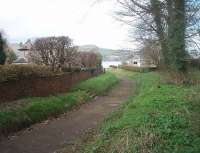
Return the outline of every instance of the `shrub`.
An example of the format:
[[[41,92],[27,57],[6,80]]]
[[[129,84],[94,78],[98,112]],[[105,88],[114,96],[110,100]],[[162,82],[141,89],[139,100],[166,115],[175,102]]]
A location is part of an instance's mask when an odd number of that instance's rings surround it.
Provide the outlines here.
[[[93,50],[86,52],[78,52],[78,55],[80,59],[79,60],[81,67],[86,68],[96,68],[101,67],[102,63],[102,56],[99,52],[98,54],[98,51],[91,51]]]
[[[156,70],[156,67],[139,67],[128,65],[121,65],[120,68],[131,71],[136,72],[142,72],[143,73],[152,71]]]
[[[0,82],[3,82],[13,80],[17,80],[26,78],[31,77],[45,77],[58,75],[58,73],[53,73],[50,68],[46,66],[30,65],[3,65],[5,66],[0,66]]]
[[[8,64],[12,64],[14,60],[15,61],[17,58],[17,56],[13,50],[8,47],[6,51],[6,57],[7,55],[6,63]]]
[[[70,67],[66,67],[62,68],[62,71],[65,72],[78,72],[82,71],[80,67],[74,67],[68,68]]]

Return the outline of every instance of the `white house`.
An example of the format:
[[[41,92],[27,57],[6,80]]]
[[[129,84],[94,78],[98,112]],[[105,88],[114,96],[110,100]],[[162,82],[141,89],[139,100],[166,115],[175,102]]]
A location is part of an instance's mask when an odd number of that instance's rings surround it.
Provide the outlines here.
[[[141,67],[139,66],[143,65],[143,61],[144,61],[140,53],[141,52],[133,52],[133,53],[130,57],[126,62],[129,66],[130,65]]]
[[[152,60],[148,59],[145,59],[141,53],[142,52],[134,52],[126,62],[129,66],[130,65],[140,67],[145,67],[143,66],[147,67],[146,66],[150,67],[154,67],[156,66],[151,63],[153,63]]]
[[[27,42],[23,44],[22,43],[18,44],[17,43],[15,44],[11,44],[10,46],[16,54],[18,58],[16,58],[18,59],[14,61],[13,64],[27,64],[28,62],[28,56],[30,49],[32,45],[31,40],[27,40]]]

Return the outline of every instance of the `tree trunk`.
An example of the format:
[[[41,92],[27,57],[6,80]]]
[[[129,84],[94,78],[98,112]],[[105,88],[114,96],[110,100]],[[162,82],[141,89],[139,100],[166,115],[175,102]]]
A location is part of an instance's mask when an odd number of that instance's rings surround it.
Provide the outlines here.
[[[162,54],[164,59],[164,63],[168,69],[178,72],[186,72],[186,66],[184,60],[187,55],[185,48],[185,35],[186,27],[185,6],[185,0],[167,0],[167,10],[168,14],[167,25],[167,32],[165,31],[165,27],[163,22],[162,19],[162,13],[161,2],[158,0],[151,0],[152,13],[154,18],[154,21],[156,25],[156,30],[161,46]]]
[[[184,60],[187,55],[185,47],[185,34],[186,28],[185,9],[185,0],[177,0],[171,1],[173,0],[168,0],[168,12],[169,16],[168,25],[168,44],[170,59],[170,68],[175,71],[180,72],[185,72],[186,70],[186,66],[184,62]]]
[[[161,5],[159,0],[151,0],[152,13],[154,18],[154,21],[156,25],[156,32],[160,42],[161,46],[161,50],[163,57],[163,61],[166,66],[168,66],[170,62],[168,47],[167,42],[167,38],[165,33],[164,26],[162,21],[161,14],[162,10],[161,9]]]

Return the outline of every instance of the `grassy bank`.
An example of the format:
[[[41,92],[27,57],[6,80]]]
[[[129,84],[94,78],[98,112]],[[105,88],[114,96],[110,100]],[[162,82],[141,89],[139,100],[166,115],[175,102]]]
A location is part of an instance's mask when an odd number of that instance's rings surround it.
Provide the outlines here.
[[[200,89],[198,86],[179,86],[167,84],[163,82],[158,74],[153,72],[149,73],[136,73],[119,70],[116,75],[126,75],[137,82],[137,94],[129,99],[127,103],[108,117],[102,125],[99,134],[91,141],[93,142],[86,145],[82,152],[89,153],[200,153],[200,97],[199,93]]]
[[[55,117],[69,110],[74,106],[76,106],[86,102],[91,99],[93,95],[99,95],[105,92],[110,89],[113,85],[117,83],[118,79],[114,75],[110,73],[106,73],[94,78],[89,79],[80,83],[69,93],[61,95],[41,98],[28,98],[23,100],[23,104],[25,100],[25,102],[28,104],[24,104],[20,107],[13,108],[0,111],[0,135],[7,134],[21,129],[30,126],[30,125],[47,119],[50,117]]]
[[[117,81],[117,79],[115,75],[109,72],[108,71],[106,75],[102,75],[101,77],[93,78],[90,79],[82,82],[80,83],[72,89],[72,91],[76,91],[80,90],[82,91],[86,91],[92,95],[101,95],[105,93],[105,91],[109,90]]]

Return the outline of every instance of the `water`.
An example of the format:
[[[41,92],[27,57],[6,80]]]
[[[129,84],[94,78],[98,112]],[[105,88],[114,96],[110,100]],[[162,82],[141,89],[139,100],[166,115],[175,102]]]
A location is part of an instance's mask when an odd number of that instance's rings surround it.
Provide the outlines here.
[[[103,68],[109,68],[110,64],[111,65],[117,66],[122,64],[122,62],[120,61],[104,61],[102,62]]]

